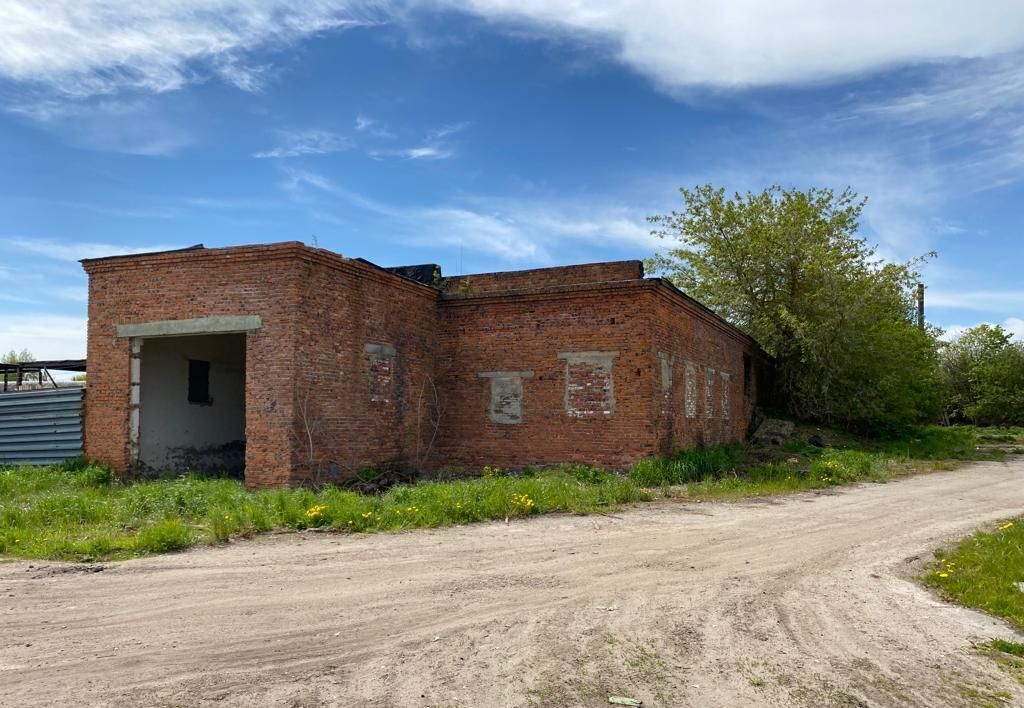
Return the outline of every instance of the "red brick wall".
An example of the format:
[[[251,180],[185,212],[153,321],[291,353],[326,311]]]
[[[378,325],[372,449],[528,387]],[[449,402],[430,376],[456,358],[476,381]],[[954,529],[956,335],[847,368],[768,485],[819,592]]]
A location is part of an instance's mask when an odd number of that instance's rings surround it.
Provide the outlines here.
[[[610,282],[641,279],[644,275],[641,261],[620,261],[507,272],[472,274],[447,278],[445,282],[446,289],[451,292],[469,291],[465,294],[475,295],[522,290],[533,290],[546,287]]]
[[[566,288],[510,299],[486,296],[444,300],[440,312],[441,357],[438,368],[443,400],[442,436],[436,462],[479,469],[483,465],[515,466],[567,462],[582,462],[620,469],[637,459],[655,452],[650,328],[643,308],[647,297],[642,280],[616,286]],[[613,414],[572,416],[566,412],[566,370],[584,381],[595,372],[585,364],[573,365],[558,356],[567,352],[617,352],[612,369],[615,404]],[[533,372],[531,377],[522,379],[522,423],[512,424],[493,422],[488,413],[492,380],[479,376],[483,372]]]
[[[430,287],[408,281],[361,262],[344,259],[321,250],[300,266],[298,343],[299,375],[296,382],[297,432],[303,443],[298,471],[324,479],[350,478],[361,468],[394,463],[415,464],[429,442],[431,429],[427,421],[432,406],[437,322],[437,292]],[[313,456],[309,453],[307,433],[313,435]]]
[[[106,259],[84,263],[90,277],[88,343],[89,404],[86,409],[85,455],[125,471],[129,465],[129,339],[116,337],[116,325],[226,315],[262,315],[263,327],[246,334],[247,481],[255,485],[287,484],[293,461],[293,442],[289,435],[293,413],[298,274],[296,256],[301,244],[278,244],[271,246],[182,252],[121,259]]]
[[[129,465],[129,340],[116,337],[115,325],[227,315],[261,315],[262,327],[246,335],[246,481],[254,487],[348,478],[361,468],[397,462],[435,469],[447,465],[470,468],[580,462],[621,470],[644,456],[668,452],[675,446],[722,443],[743,436],[754,398],[743,396],[743,353],[755,354],[756,346],[660,280],[643,280],[639,261],[471,277],[472,288],[443,294],[370,265],[296,243],[204,250],[89,261],[89,403],[86,414],[86,454],[123,470]],[[685,416],[685,362],[692,361],[698,376],[696,418]],[[714,368],[711,415],[706,417],[705,370]],[[723,416],[721,371],[730,375],[728,420]],[[670,362],[671,384],[664,390],[661,352]],[[430,459],[422,458],[436,431]],[[437,429],[429,422],[440,413]]]
[[[659,453],[668,454],[674,449],[727,443],[744,439],[756,399],[756,388],[753,381],[744,392],[744,353],[750,358],[752,367],[759,351],[756,344],[662,281],[650,281],[656,283],[650,308],[653,334],[653,357],[659,363],[657,400],[659,404],[657,434]],[[691,392],[695,399],[687,411],[687,384],[688,368],[696,380]],[[665,359],[670,371],[666,387],[662,385],[661,358]]]

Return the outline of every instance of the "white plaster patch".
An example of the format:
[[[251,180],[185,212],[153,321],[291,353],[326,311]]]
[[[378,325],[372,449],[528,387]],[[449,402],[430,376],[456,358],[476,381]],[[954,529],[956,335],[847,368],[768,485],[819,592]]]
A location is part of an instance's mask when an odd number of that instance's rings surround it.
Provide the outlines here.
[[[661,377],[661,388],[663,393],[668,393],[672,391],[673,377],[673,372],[675,356],[664,352],[658,352]]]
[[[728,420],[730,416],[731,379],[731,375],[726,372],[720,372],[721,386],[721,415],[724,420]]]
[[[376,402],[390,402],[392,397],[394,374],[394,363],[398,353],[392,345],[384,343],[366,343],[364,347],[364,353],[368,361],[368,378],[370,394],[370,400]]]
[[[705,418],[710,419],[714,418],[714,401],[715,369],[706,366],[705,371],[705,408],[704,412]]]
[[[691,361],[686,361],[685,386],[685,414],[687,418],[695,418],[697,414],[697,365]]]
[[[489,419],[493,422],[503,424],[518,424],[522,422],[523,410],[523,379],[533,377],[533,371],[522,371],[520,372],[480,372],[479,377],[490,379],[490,391],[488,413]]]
[[[609,352],[590,351],[586,352],[559,352],[558,357],[566,361],[565,412],[571,417],[583,418],[598,417],[610,417],[615,412],[615,399],[613,373],[614,361],[619,352]]]

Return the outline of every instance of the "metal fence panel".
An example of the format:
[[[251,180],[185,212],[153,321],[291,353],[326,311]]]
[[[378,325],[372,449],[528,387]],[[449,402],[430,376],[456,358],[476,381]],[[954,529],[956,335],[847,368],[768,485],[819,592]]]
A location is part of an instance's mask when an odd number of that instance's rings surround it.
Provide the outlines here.
[[[0,394],[0,464],[18,464],[41,465],[53,464],[82,455],[82,413],[84,390],[81,386],[55,389],[26,391]]]

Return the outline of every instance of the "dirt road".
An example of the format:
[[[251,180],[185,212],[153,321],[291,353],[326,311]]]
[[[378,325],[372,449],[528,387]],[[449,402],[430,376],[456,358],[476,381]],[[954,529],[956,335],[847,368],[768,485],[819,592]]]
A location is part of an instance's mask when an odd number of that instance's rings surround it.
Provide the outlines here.
[[[982,523],[1024,510],[1024,460],[1006,464],[986,463],[879,485],[735,504],[655,503],[607,516],[554,516],[441,530],[359,536],[318,534],[278,535],[185,553],[107,565],[102,571],[58,564],[0,563],[0,705],[321,706],[606,706],[609,693],[643,699],[644,706],[833,705],[971,705],[969,695],[1005,691],[1004,704],[1024,705],[1024,688],[971,648],[971,641],[1014,636],[1005,626],[982,615],[942,604],[909,580],[918,556]]]

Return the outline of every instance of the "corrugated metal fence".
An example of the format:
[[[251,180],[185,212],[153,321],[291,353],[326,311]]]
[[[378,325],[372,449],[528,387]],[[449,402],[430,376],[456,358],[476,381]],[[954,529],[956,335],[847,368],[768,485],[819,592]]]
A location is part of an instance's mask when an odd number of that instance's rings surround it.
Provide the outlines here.
[[[0,394],[0,464],[26,464],[39,465],[52,464],[82,455],[82,413],[84,389],[79,386],[54,389],[17,392]]]

